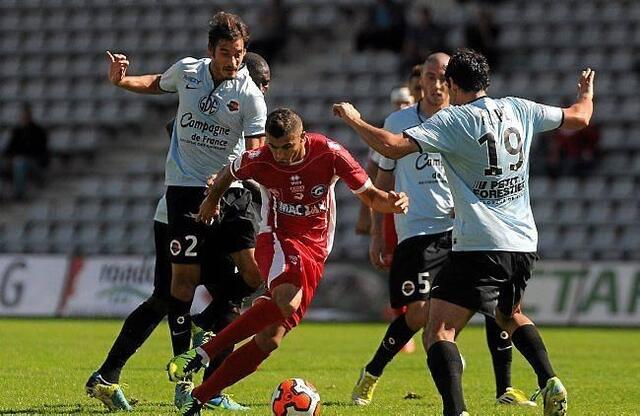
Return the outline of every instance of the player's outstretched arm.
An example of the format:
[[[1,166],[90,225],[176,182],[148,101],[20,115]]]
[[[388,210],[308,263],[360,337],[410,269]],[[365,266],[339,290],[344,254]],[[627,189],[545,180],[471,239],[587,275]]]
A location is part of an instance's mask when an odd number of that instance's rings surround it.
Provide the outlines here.
[[[352,104],[343,102],[338,104],[333,104],[333,113],[344,120],[344,122],[357,132],[369,146],[381,154],[392,159],[398,159],[408,154],[421,151],[416,143],[400,134],[394,134],[382,129],[371,125],[362,119],[360,114]]]
[[[212,178],[212,177],[208,180],[207,194],[200,206],[200,208],[196,220],[209,225],[219,214],[220,208],[219,204],[222,196],[230,186],[234,179],[228,164]],[[211,184],[209,181],[210,180],[214,181]]]
[[[383,213],[406,214],[409,206],[409,197],[403,192],[397,193],[393,191],[386,192],[379,189],[374,186],[371,186],[363,192],[356,194],[361,201],[375,211]]]
[[[108,77],[111,83],[119,87],[133,92],[145,94],[161,94],[162,92],[159,86],[161,75],[155,74],[136,76],[131,76],[126,74],[129,66],[129,61],[125,55],[121,54],[113,54],[107,50],[107,57],[109,61],[109,70]]]
[[[594,82],[595,72],[590,68],[582,71],[578,84],[578,95],[576,101],[572,106],[563,109],[564,116],[564,120],[561,127],[572,130],[578,130],[588,126],[593,113]]]

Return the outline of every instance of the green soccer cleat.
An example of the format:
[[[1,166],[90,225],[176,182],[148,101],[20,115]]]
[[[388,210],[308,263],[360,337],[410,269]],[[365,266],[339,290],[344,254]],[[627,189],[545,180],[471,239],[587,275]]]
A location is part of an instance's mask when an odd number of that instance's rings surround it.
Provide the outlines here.
[[[352,402],[356,405],[361,406],[365,406],[370,404],[373,397],[373,393],[378,382],[379,378],[367,372],[364,367],[361,371],[360,376],[357,382],[352,391]]]
[[[565,416],[567,411],[567,391],[558,377],[553,377],[547,380],[546,386],[542,389],[538,389],[531,398],[531,401],[535,401],[541,394],[543,396],[544,408],[544,416]]]
[[[214,409],[222,409],[234,411],[247,411],[251,408],[241,405],[234,400],[228,395],[223,393],[217,396],[216,396],[203,405],[205,408]]]
[[[523,406],[530,407],[535,407],[538,405],[533,401],[529,400],[525,393],[520,390],[516,389],[512,387],[508,387],[504,393],[499,397],[498,397],[496,401],[498,404],[509,405]]]
[[[192,347],[195,348],[200,346],[206,343],[215,337],[215,333],[211,331],[206,331],[200,327],[192,323],[191,331],[192,337]]]
[[[175,386],[174,404],[179,410],[183,404],[190,400],[190,396],[191,392],[195,387],[193,382],[189,381],[178,381]]]
[[[195,349],[193,349],[172,358],[167,365],[167,369],[169,380],[173,382],[184,380],[192,374],[197,372],[202,368],[206,367],[208,363],[204,364],[202,356],[197,353]]]
[[[116,411],[121,410],[128,411],[132,411],[133,409],[124,395],[122,388],[118,384],[106,382],[98,372],[94,372],[88,380],[85,386],[85,390],[88,396],[98,399],[106,406],[109,411]]]

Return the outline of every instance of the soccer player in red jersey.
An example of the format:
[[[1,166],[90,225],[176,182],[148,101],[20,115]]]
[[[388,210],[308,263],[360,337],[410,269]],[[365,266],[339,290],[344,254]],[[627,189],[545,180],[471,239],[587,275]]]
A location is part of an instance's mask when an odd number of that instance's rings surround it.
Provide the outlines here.
[[[260,184],[263,196],[262,222],[256,248],[256,259],[268,290],[266,295],[210,341],[200,347],[175,357],[169,363],[167,368],[171,379],[183,378],[207,365],[210,360],[227,347],[255,335],[251,340],[233,352],[205,382],[191,392],[185,392],[180,410],[183,415],[200,415],[201,404],[222,390],[254,372],[258,367],[280,344],[284,336],[300,322],[310,304],[323,273],[324,263],[332,247],[336,216],[334,186],[338,179],[343,179],[360,200],[377,211],[388,213],[407,213],[408,199],[404,193],[384,192],[374,187],[365,171],[341,145],[320,134],[304,132],[301,118],[293,110],[282,108],[274,111],[268,116],[266,124],[267,145],[255,150],[247,151],[219,173],[207,197],[200,206],[199,219],[208,223],[218,214],[220,197],[235,179],[252,179]]]

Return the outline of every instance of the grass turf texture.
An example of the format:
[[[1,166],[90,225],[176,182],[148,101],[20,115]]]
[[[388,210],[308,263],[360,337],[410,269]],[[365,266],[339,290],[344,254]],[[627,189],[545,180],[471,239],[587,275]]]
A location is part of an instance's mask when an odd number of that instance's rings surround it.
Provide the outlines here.
[[[360,368],[369,360],[385,330],[384,324],[322,324],[302,323],[258,371],[228,390],[235,399],[252,407],[251,415],[269,415],[270,394],[280,381],[289,377],[301,377],[311,382],[319,389],[323,402],[323,415],[440,415],[439,397],[425,365],[425,357],[421,347],[413,354],[401,354],[389,366],[377,388],[373,403],[364,409],[350,405],[350,394]],[[99,366],[121,326],[121,321],[0,319],[0,361],[3,365],[0,380],[0,414],[74,414],[107,413],[101,403],[84,395],[84,384],[90,373]],[[640,333],[636,330],[578,329],[543,328],[542,333],[556,369],[569,391],[569,415],[638,415],[640,372]],[[138,399],[134,414],[158,415],[175,413],[173,405],[173,384],[168,383],[164,367],[171,354],[167,329],[163,323],[129,362],[122,373],[121,382],[128,384],[125,395]],[[463,382],[471,415],[542,415],[541,407],[534,409],[494,406],[494,380],[482,326],[466,328],[459,340],[460,348],[467,361]],[[528,393],[535,389],[534,375],[520,354],[514,351],[513,377],[514,385]],[[418,394],[418,399],[404,399],[408,392]],[[204,414],[223,414],[221,410]]]

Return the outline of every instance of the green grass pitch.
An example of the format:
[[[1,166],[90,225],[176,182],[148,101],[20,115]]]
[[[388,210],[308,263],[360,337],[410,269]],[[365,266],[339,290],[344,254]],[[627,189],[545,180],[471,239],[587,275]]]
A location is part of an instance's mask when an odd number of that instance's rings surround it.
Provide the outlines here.
[[[323,324],[303,323],[264,364],[259,371],[228,390],[239,401],[252,407],[252,415],[269,415],[270,394],[280,381],[289,377],[301,377],[310,381],[318,388],[324,404],[323,415],[440,415],[440,401],[425,364],[425,358],[421,348],[412,354],[400,354],[387,369],[379,385],[372,406],[359,408],[350,405],[350,392],[359,370],[371,356],[385,330],[384,324]],[[101,403],[84,395],[83,385],[90,373],[100,365],[121,325],[121,321],[0,319],[0,414],[85,414],[106,413]],[[640,334],[638,330],[543,328],[542,332],[555,367],[569,391],[569,415],[640,415]],[[134,414],[154,415],[175,414],[173,406],[173,385],[167,381],[164,366],[171,355],[167,328],[163,323],[123,370],[122,382],[127,384],[126,396],[138,399]],[[482,327],[470,327],[459,338],[460,348],[467,362],[463,383],[471,415],[541,415],[543,410],[499,407],[493,404],[494,381]],[[534,374],[516,351],[513,366],[513,379],[515,386],[529,392],[535,388]],[[408,392],[418,394],[418,399],[404,399]],[[204,414],[224,414],[223,410]]]

